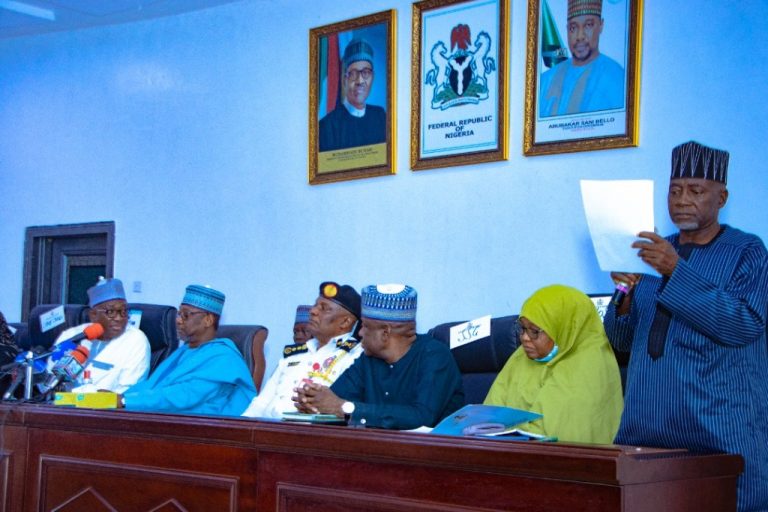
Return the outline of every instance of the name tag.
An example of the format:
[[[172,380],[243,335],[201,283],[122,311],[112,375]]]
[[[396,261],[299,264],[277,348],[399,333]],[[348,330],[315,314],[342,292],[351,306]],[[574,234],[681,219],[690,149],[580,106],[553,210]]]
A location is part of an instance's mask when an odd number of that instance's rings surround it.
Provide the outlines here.
[[[129,311],[128,324],[135,328],[139,328],[141,322],[142,314],[142,310],[133,310],[133,309]]]
[[[292,361],[287,364],[287,367],[292,367],[297,365],[301,362],[297,361]]]
[[[41,332],[46,332],[56,327],[65,323],[64,305],[61,305],[39,316],[40,317]]]
[[[450,348],[453,349],[458,347],[490,336],[491,314],[478,319],[456,325],[450,328]]]

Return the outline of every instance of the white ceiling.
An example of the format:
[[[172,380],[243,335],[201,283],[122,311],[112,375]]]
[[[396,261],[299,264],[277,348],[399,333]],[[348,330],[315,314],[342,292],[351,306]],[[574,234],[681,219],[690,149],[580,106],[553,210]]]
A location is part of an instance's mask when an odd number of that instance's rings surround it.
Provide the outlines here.
[[[58,31],[66,31],[100,25],[117,24],[171,15],[205,8],[240,0],[0,0],[0,39]]]

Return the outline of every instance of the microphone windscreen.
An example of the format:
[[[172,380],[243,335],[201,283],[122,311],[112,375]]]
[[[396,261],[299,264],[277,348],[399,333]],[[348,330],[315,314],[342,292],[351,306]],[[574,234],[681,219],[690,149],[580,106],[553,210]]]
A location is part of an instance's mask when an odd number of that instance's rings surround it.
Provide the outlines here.
[[[74,350],[72,351],[71,356],[76,360],[82,365],[87,360],[89,355],[89,350],[85,347],[79,346]]]
[[[104,333],[104,329],[102,325],[98,323],[92,323],[86,327],[83,332],[88,340],[92,340],[100,338]]]

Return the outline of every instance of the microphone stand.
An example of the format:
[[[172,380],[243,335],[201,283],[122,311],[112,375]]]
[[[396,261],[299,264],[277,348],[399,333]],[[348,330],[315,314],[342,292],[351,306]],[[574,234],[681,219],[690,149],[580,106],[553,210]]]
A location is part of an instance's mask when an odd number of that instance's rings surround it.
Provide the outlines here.
[[[3,400],[15,400],[13,393],[18,386],[24,381],[24,395],[23,399],[26,401],[31,401],[33,390],[34,361],[48,357],[55,351],[51,351],[35,356],[34,352],[29,350],[24,353],[24,359],[16,364],[17,368],[23,369],[23,373],[19,380],[15,384],[12,384],[3,396]]]
[[[31,400],[32,394],[32,383],[33,377],[34,355],[32,351],[28,351],[25,355],[25,375],[25,386],[24,397],[25,401]]]

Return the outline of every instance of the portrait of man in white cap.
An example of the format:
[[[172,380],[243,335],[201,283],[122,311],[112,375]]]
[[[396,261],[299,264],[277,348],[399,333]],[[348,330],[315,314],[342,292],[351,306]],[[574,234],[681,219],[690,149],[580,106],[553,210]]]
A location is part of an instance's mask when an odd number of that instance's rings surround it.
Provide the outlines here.
[[[539,116],[543,118],[624,108],[625,99],[625,70],[620,64],[600,51],[600,39],[605,25],[602,0],[568,0],[566,29],[570,58],[566,58],[540,75],[539,90]],[[547,0],[542,0],[542,8],[548,14]]]

